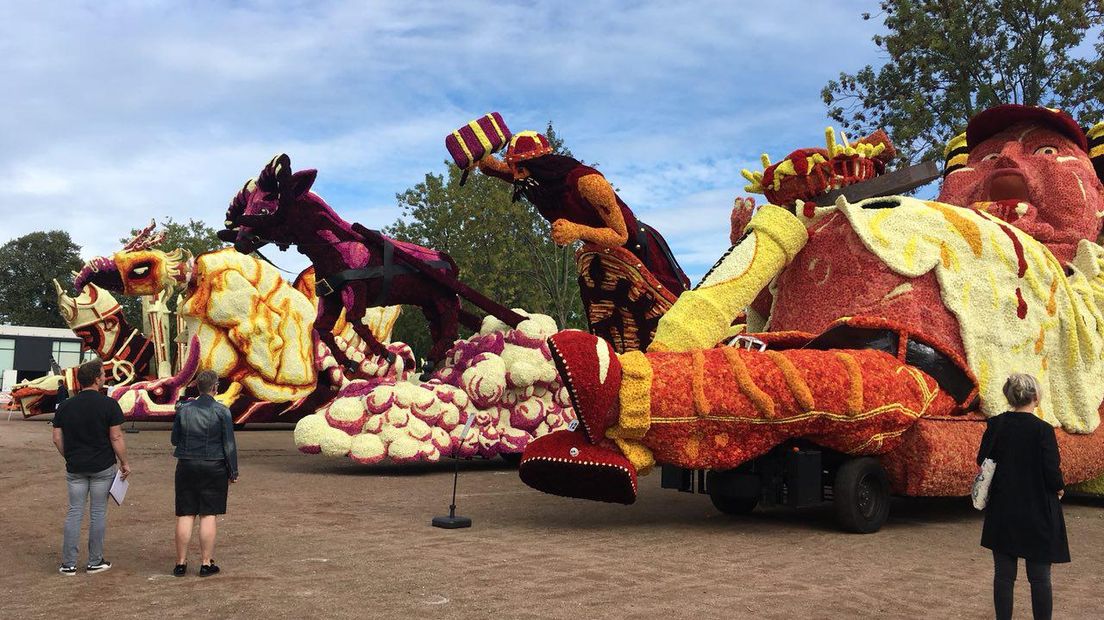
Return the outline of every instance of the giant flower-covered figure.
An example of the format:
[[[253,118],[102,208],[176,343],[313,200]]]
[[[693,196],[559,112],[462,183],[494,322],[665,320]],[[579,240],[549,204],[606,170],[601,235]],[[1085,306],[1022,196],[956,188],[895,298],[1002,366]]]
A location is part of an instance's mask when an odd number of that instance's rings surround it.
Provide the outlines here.
[[[637,473],[659,462],[695,469],[729,470],[788,440],[802,438],[849,455],[881,455],[896,490],[910,494],[958,494],[966,491],[983,416],[1001,413],[1005,404],[999,388],[1010,372],[1029,372],[1039,377],[1047,395],[1039,414],[1058,428],[1067,482],[1086,481],[1104,473],[1104,447],[1096,430],[1104,388],[1104,250],[1096,242],[1104,209],[1104,190],[1100,178],[1104,125],[1085,134],[1067,114],[1044,108],[1011,105],[995,107],[973,118],[951,162],[938,202],[893,196],[818,208],[797,200],[793,209],[765,205],[749,221],[742,237],[691,291],[684,292],[662,319],[648,351],[617,355],[606,342],[579,331],[560,332],[549,343],[582,424],[576,432],[559,431],[530,443],[522,460],[521,477],[533,487],[561,495],[628,503],[635,500]],[[766,289],[771,299],[754,334],[766,344],[766,351],[724,346],[734,319]]]
[[[658,318],[681,292],[688,288],[689,282],[662,235],[637,217],[601,172],[571,157],[555,154],[547,137],[534,131],[524,131],[511,136],[503,161],[488,153],[477,162],[482,173],[513,183],[515,200],[523,195],[550,224],[553,242],[562,246],[581,241],[583,245],[576,256],[579,269],[581,293],[591,330],[612,342],[618,352],[646,347],[651,340]]]
[[[478,162],[483,173],[514,183],[516,197],[523,195],[534,205],[542,217],[552,224],[552,240],[560,245],[583,241],[603,246],[622,247],[631,252],[668,290],[679,293],[690,285],[661,235],[651,227],[641,222],[616,193],[607,179],[597,170],[571,157],[555,154],[547,137],[532,131],[524,131],[512,136],[503,161],[489,154]]]

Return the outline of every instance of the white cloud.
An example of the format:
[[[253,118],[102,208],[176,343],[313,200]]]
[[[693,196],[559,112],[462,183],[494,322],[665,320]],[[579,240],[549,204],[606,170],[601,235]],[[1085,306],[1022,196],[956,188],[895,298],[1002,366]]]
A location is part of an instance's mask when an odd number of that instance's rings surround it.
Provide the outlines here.
[[[760,151],[781,155],[795,147],[816,144],[826,121],[818,92],[828,78],[874,61],[873,24],[858,17],[864,6],[784,0],[765,9],[734,2],[646,3],[606,0],[588,3],[466,2],[369,2],[346,0],[286,3],[18,3],[0,5],[0,80],[6,85],[0,129],[5,144],[0,161],[0,243],[35,230],[65,227],[88,255],[110,253],[130,228],[155,216],[220,224],[229,197],[276,152],[289,152],[295,166],[319,168],[317,188],[343,217],[380,228],[399,215],[393,196],[419,181],[426,171],[440,171],[445,133],[480,114],[499,109],[514,129],[541,128],[550,118],[577,156],[600,165],[632,207],[665,234],[688,271],[702,273],[727,243],[727,212],[743,184],[738,169],[756,163]],[[302,260],[289,253],[272,258],[298,268]]]

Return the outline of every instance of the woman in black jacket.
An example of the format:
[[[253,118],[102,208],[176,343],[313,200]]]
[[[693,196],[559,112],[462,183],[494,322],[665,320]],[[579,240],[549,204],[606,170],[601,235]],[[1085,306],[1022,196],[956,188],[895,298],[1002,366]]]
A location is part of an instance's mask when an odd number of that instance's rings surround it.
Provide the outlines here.
[[[981,545],[992,550],[994,558],[994,603],[997,619],[1011,618],[1018,558],[1024,558],[1030,584],[1033,616],[1037,619],[1051,617],[1052,603],[1050,564],[1070,562],[1064,518],[1059,501],[1065,492],[1054,428],[1034,414],[1042,393],[1034,376],[1016,373],[1008,378],[1003,390],[1013,410],[989,419],[977,458],[978,465],[986,458],[991,458],[997,465],[991,482],[982,535]]]
[[[177,403],[170,443],[175,446],[174,456],[178,459],[175,475],[175,498],[177,521],[175,538],[177,555],[177,563],[173,570],[173,576],[184,576],[187,570],[186,557],[194,523],[198,516],[201,554],[200,577],[217,574],[220,570],[212,558],[216,536],[216,515],[226,514],[228,484],[238,481],[237,450],[230,410],[213,398],[217,392],[219,379],[215,371],[205,370],[196,375],[196,386],[200,393],[198,399]]]

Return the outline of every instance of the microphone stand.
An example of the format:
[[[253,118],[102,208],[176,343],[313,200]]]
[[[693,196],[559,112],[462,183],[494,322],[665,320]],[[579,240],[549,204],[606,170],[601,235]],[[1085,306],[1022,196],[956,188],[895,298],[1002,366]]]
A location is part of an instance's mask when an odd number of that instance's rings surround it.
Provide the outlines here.
[[[472,521],[470,517],[458,516],[455,514],[459,467],[458,450],[471,427],[475,417],[474,415],[470,415],[457,442],[452,451],[452,457],[454,461],[454,481],[452,493],[452,499],[449,508],[449,514],[446,516],[436,516],[432,518],[431,526],[446,529],[453,529],[468,528],[472,526]]]

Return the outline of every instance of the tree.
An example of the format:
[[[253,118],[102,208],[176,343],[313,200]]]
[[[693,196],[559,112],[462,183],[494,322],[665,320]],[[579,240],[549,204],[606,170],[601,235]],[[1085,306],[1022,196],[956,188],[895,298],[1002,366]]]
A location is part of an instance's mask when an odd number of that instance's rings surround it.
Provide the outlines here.
[[[45,232],[34,232],[8,242],[0,248],[0,323],[42,327],[67,327],[59,312],[56,292],[51,280],[56,278],[61,282],[68,281],[71,271],[79,270],[83,263],[80,257],[80,247],[74,243],[67,232],[56,230]]]
[[[830,117],[856,137],[883,127],[891,136],[905,161],[940,157],[946,141],[963,130],[970,116],[996,104],[1013,103],[1059,107],[1082,119],[1099,119],[1104,110],[1104,82],[1099,78],[1104,68],[1104,32],[1095,47],[1082,45],[1087,32],[1099,29],[1104,20],[1104,0],[883,0],[880,5],[888,34],[877,34],[872,40],[886,55],[886,63],[877,69],[869,65],[854,74],[841,73],[838,80],[830,80],[821,92]]]
[[[422,182],[396,196],[403,216],[384,231],[395,238],[445,251],[456,261],[463,281],[503,305],[551,315],[560,327],[582,327],[584,323],[572,248],[558,248],[551,240],[550,227],[525,200],[512,201],[512,187],[498,180],[476,173],[469,175],[464,186],[460,186],[462,171],[449,161],[446,174],[427,173]],[[418,353],[427,350],[429,341],[423,321],[408,307],[396,325],[394,339],[409,343]],[[570,155],[549,122],[547,134],[557,152]],[[484,313],[466,305],[478,315]]]

